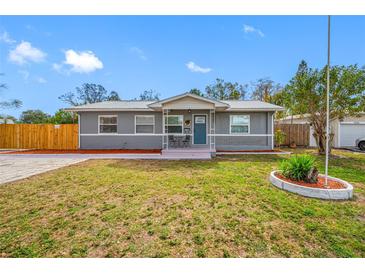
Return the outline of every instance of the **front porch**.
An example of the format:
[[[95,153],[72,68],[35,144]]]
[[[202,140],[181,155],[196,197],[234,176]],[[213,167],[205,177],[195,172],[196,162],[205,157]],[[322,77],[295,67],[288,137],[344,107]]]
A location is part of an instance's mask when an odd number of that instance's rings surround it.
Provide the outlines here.
[[[205,151],[214,154],[218,150],[236,151],[245,150],[273,150],[273,117],[274,111],[253,111],[246,107],[245,111],[237,107],[233,109],[225,102],[215,100],[190,94],[185,94],[170,98],[148,105],[153,109],[162,113],[161,122],[161,139],[162,143],[161,148],[164,154],[168,151],[173,150],[171,153],[196,153]]]
[[[215,152],[215,140],[214,136],[215,132],[215,113],[214,109],[190,109],[186,110],[182,109],[163,109],[162,118],[162,128],[163,132],[162,145],[162,151],[172,150],[176,152],[188,151],[193,152],[211,151]]]

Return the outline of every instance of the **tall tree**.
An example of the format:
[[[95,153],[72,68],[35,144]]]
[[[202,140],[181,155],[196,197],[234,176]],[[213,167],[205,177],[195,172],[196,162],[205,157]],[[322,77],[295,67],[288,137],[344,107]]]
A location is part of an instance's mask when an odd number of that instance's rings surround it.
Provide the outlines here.
[[[256,100],[267,102],[272,102],[272,97],[278,92],[282,89],[281,85],[276,83],[272,80],[268,78],[261,78],[251,85],[253,85],[253,90],[251,95],[251,99]]]
[[[208,97],[220,100],[242,100],[245,98],[247,90],[247,85],[243,85],[236,82],[234,83],[229,82],[225,82],[223,79],[217,78],[215,83],[207,86],[205,90],[205,92],[207,96]]]
[[[118,96],[120,95],[115,91],[111,91],[108,97],[108,101],[119,101],[122,99]]]
[[[148,101],[152,101],[159,100],[159,96],[161,95],[154,90],[150,89],[148,90],[146,90],[141,93],[139,97],[139,100]]]
[[[22,106],[22,101],[17,99],[12,99],[14,100],[5,101],[1,101],[0,104],[0,108],[4,108],[2,109],[9,108],[18,108]]]
[[[93,84],[89,83],[85,83],[80,87],[76,87],[76,92],[69,92],[64,94],[59,97],[59,99],[73,106],[81,105],[112,100],[110,101],[115,101],[116,99],[120,100],[119,96],[117,92],[113,91],[109,94],[107,90],[101,85]]]
[[[299,65],[298,69],[294,77],[290,80],[289,84],[285,87],[285,92],[289,95],[292,106],[292,112],[295,114],[310,114],[309,119],[314,131],[313,135],[318,145],[318,153],[325,154],[326,138],[326,66],[322,70],[309,68],[306,62],[302,61]],[[346,116],[356,116],[361,112],[365,111],[365,68],[360,68],[356,65],[351,65],[347,66],[333,66],[330,70],[330,119],[342,119]]]
[[[189,93],[194,94],[200,96],[204,96],[204,93],[199,90],[200,89],[194,88],[190,90]]]
[[[22,112],[20,116],[19,120],[21,123],[30,124],[36,124],[49,123],[50,121],[51,116],[38,109],[36,110],[27,110]]]
[[[11,108],[18,108],[22,106],[22,101],[17,99],[12,99],[14,100],[4,101],[0,101],[0,109]],[[7,89],[7,85],[4,83],[0,83],[0,92],[5,89]],[[5,74],[0,73],[0,76],[2,76]]]
[[[77,117],[73,113],[64,111],[65,110],[59,109],[53,116],[49,118],[49,122],[55,124],[71,124],[76,123],[78,122]]]

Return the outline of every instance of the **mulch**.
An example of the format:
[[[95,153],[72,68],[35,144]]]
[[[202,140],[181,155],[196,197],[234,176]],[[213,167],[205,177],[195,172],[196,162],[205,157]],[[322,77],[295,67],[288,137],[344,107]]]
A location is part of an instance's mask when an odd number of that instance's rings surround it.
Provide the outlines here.
[[[329,189],[345,189],[346,187],[341,183],[332,179],[328,178],[328,186],[330,187],[326,188],[324,185],[325,181],[325,178],[321,176],[318,177],[318,179],[317,183],[308,183],[304,181],[298,181],[287,178],[281,174],[277,172],[274,175],[281,179],[287,182],[288,182],[302,186],[314,188]]]
[[[281,150],[217,150],[217,152],[244,152],[242,153],[249,152],[259,152],[257,153],[262,152],[284,152]]]
[[[162,151],[159,149],[134,150],[126,149],[90,149],[68,150],[45,150],[47,149],[42,150],[34,149],[36,150],[14,151],[10,151],[3,153],[6,154],[158,154]]]

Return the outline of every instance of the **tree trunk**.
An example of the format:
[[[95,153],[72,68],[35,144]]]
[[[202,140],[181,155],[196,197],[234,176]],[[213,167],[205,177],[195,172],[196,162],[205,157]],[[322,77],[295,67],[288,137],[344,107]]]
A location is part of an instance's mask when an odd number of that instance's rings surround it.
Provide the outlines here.
[[[292,142],[292,136],[291,131],[293,123],[293,113],[291,110],[291,126],[289,128],[289,148],[291,146]]]
[[[318,148],[318,152],[320,155],[324,155],[326,151],[326,132],[325,130],[326,126],[325,121],[324,121],[320,119],[316,121],[313,121],[313,124],[312,124],[314,132],[313,133],[313,137],[315,138],[317,145]],[[329,144],[329,153],[331,153],[331,145],[333,137],[333,134],[330,134],[329,139],[330,137]]]
[[[317,146],[318,152],[321,155],[325,154],[325,137],[322,131],[323,130],[316,130],[314,127],[313,137],[315,138]]]

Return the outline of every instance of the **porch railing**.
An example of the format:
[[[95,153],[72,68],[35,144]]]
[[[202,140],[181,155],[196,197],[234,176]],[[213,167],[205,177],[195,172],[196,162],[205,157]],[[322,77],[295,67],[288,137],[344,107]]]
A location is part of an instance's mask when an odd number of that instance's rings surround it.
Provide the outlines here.
[[[171,148],[188,148],[192,146],[192,139],[193,135],[191,134],[166,134],[168,139],[168,147]]]

